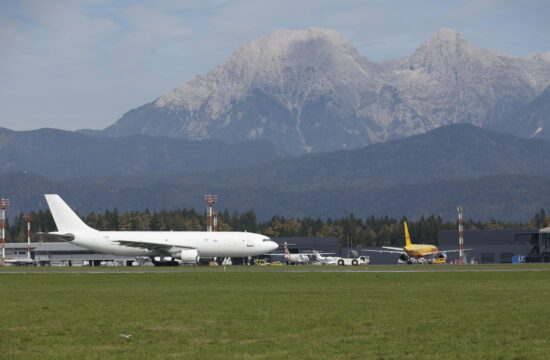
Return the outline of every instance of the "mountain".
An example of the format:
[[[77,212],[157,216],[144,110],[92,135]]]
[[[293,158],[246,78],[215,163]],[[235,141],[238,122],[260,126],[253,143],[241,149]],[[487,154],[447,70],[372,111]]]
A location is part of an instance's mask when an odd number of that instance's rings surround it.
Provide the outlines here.
[[[358,148],[373,143],[406,137],[449,124],[463,122],[487,126],[536,98],[550,84],[550,57],[548,53],[521,58],[477,47],[452,30],[442,29],[418,47],[414,54],[403,58],[374,63],[363,56],[340,34],[332,30],[314,28],[303,31],[280,30],[240,47],[224,64],[203,75],[198,76],[152,102],[131,110],[115,123],[102,131],[102,135],[115,136],[141,134],[198,139],[219,139],[232,143],[253,139],[264,139],[294,154]]]
[[[359,149],[329,153],[310,154],[252,165],[184,174],[158,175],[126,175],[117,177],[54,181],[32,174],[12,173],[0,175],[0,194],[12,200],[12,212],[46,207],[42,194],[56,191],[83,214],[115,207],[121,210],[148,209],[203,208],[204,193],[219,194],[218,208],[233,211],[245,211],[253,207],[261,220],[275,215],[292,216],[339,217],[351,213],[363,217],[370,215],[417,218],[423,215],[440,215],[447,219],[453,218],[455,205],[463,204],[469,217],[476,219],[526,220],[550,202],[550,160],[547,155],[550,150],[550,141],[539,139],[523,139],[465,124],[456,124],[443,127],[413,137],[376,144]]]
[[[496,51],[483,49],[469,42],[454,30],[444,28],[418,47],[414,54],[400,59],[383,62],[384,68],[383,75],[387,82],[393,83],[400,93],[409,100],[409,104],[421,114],[426,114],[435,126],[453,123],[465,122],[481,126],[486,126],[498,120],[539,95],[550,82],[550,64],[548,54],[520,58]]]
[[[493,127],[493,128],[506,132],[517,134],[517,136],[526,137],[536,137],[550,139],[550,86],[548,86],[541,95],[531,102],[523,106],[497,123]]]
[[[193,183],[234,185],[249,183],[267,185],[273,187],[298,189],[337,184],[362,184],[374,187],[402,184],[418,184],[438,181],[475,179],[487,176],[533,174],[550,175],[550,141],[541,139],[523,139],[507,134],[491,131],[467,124],[454,124],[435,129],[426,133],[402,139],[372,145],[358,149],[328,153],[307,154],[300,157],[273,161],[244,167],[215,170],[183,175],[174,180],[181,184],[189,184]]]
[[[288,155],[266,141],[256,140],[238,144],[227,144],[217,140],[189,141],[191,140],[145,136],[132,136],[116,138],[89,136],[73,132],[51,129],[45,129],[18,132],[0,128],[0,173],[16,171],[28,171],[46,176],[52,179],[86,178],[105,176],[152,173],[157,174],[182,173],[231,166],[244,165],[281,158]]]

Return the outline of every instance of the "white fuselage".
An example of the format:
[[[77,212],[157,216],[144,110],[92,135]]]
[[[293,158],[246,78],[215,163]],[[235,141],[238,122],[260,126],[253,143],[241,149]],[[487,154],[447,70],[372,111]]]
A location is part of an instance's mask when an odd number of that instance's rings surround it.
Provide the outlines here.
[[[242,257],[262,255],[274,250],[279,246],[264,235],[244,232],[185,232],[176,231],[172,232],[158,231],[93,231],[73,231],[74,239],[72,243],[85,248],[99,252],[125,256],[160,256],[167,255],[166,245],[170,245],[174,253],[182,249],[196,249],[201,257]],[[143,242],[149,244],[159,245],[159,251],[148,245],[149,249],[125,245],[123,241],[137,243]]]
[[[337,261],[340,258],[332,257],[327,257],[323,256],[317,252],[314,252],[315,260],[319,263],[325,265],[336,265]]]
[[[285,254],[285,260],[290,264],[306,264],[310,262],[309,256],[308,256],[304,254]]]

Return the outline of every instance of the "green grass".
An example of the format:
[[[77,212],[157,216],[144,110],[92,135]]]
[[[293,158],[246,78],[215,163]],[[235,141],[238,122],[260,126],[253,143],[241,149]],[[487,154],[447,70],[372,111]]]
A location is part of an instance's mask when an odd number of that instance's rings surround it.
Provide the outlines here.
[[[358,271],[362,272],[370,270],[376,271],[395,270],[413,270],[417,271],[428,270],[451,270],[455,271],[460,270],[482,270],[507,269],[512,270],[517,269],[550,270],[550,263],[498,264],[456,265],[457,264],[430,265],[421,265],[417,264],[413,265],[390,265],[346,266],[325,266],[309,265],[287,266],[229,266],[224,269],[223,267],[193,266],[165,267],[107,267],[103,266],[93,267],[86,266],[82,267],[67,267],[47,266],[43,267],[25,266],[0,266],[0,272],[100,272],[141,272],[145,271],[150,272],[239,272],[248,271],[252,272],[257,271],[261,272],[268,271],[302,271],[306,272],[313,271]]]
[[[0,358],[13,359],[353,359],[547,359],[549,355],[550,310],[547,301],[550,295],[550,271],[522,272],[371,273],[367,270],[353,273],[287,272],[225,272],[220,271],[136,274],[78,274],[62,273],[0,274]],[[130,340],[120,337],[118,333],[133,334]]]

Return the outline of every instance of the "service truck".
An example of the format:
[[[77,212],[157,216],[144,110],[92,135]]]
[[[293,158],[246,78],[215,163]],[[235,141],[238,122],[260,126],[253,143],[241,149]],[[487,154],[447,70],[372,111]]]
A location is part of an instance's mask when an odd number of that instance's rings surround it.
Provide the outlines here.
[[[369,256],[359,256],[355,258],[339,258],[336,263],[340,266],[349,265],[357,266],[360,265],[366,265],[370,263],[370,259]]]

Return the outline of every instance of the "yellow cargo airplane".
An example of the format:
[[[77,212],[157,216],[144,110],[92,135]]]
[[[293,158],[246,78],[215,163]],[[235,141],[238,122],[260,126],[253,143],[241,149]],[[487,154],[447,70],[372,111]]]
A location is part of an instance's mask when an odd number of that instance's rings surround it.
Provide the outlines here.
[[[388,250],[364,250],[366,251],[382,253],[391,253],[400,254],[399,260],[409,263],[419,263],[432,262],[435,258],[447,259],[447,252],[456,252],[460,251],[459,249],[453,250],[448,250],[440,251],[435,245],[425,244],[412,244],[408,230],[407,221],[404,222],[405,242],[405,247],[401,248],[395,247],[388,247],[384,246],[383,248]],[[463,251],[472,250],[470,249],[463,249]]]

